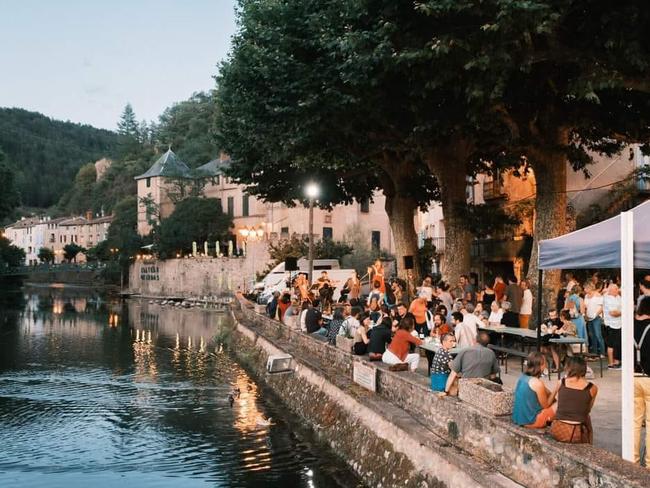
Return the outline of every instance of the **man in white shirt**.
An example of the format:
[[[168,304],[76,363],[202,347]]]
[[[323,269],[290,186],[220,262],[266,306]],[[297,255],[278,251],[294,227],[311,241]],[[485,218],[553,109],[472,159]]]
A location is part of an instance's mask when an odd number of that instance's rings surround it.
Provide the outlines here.
[[[456,348],[465,348],[474,346],[476,342],[476,335],[475,330],[470,324],[465,322],[463,314],[459,312],[454,312],[452,315],[452,320],[454,324],[454,332],[457,342]]]
[[[478,333],[478,328],[483,325],[479,317],[474,314],[475,306],[469,301],[461,310],[463,317],[463,323],[467,324],[471,330],[474,341]]]
[[[607,332],[606,337],[608,360],[608,369],[621,369],[620,361],[621,357],[621,330],[622,326],[621,317],[621,313],[622,303],[618,285],[615,283],[611,283],[608,288],[606,293],[603,298],[603,317]]]

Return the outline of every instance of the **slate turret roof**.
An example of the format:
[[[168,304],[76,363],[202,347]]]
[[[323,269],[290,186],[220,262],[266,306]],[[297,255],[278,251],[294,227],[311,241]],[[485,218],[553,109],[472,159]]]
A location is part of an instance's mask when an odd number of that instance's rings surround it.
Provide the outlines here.
[[[195,170],[197,175],[204,176],[215,176],[222,175],[224,171],[231,163],[231,159],[223,159],[217,158],[199,167]]]
[[[161,156],[146,172],[134,178],[136,180],[154,177],[188,177],[190,174],[190,169],[187,164],[180,160],[170,148],[166,153]]]

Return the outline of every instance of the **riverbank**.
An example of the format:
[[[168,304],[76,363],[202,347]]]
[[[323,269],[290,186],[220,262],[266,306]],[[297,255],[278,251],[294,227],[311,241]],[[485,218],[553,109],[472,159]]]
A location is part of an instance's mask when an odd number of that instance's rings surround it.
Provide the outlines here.
[[[250,302],[240,299],[233,311],[237,324],[233,332],[233,352],[252,372],[276,391],[291,410],[310,426],[371,486],[504,486],[557,487],[581,486],[588,487],[650,487],[650,472],[622,460],[613,454],[591,446],[558,444],[544,435],[517,427],[506,418],[492,416],[457,399],[437,397],[429,388],[427,379],[405,372],[390,372],[382,364],[370,363],[256,313]],[[357,363],[373,369],[376,379],[376,392],[367,391],[352,381],[352,371]],[[293,358],[292,373],[266,374],[266,362],[269,356],[289,353]]]

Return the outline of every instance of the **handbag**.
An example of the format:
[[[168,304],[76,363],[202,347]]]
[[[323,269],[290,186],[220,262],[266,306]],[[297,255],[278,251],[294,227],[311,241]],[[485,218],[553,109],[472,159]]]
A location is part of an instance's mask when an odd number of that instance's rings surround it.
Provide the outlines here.
[[[568,423],[556,419],[551,423],[550,434],[557,441],[567,443],[586,443],[591,444],[593,440],[593,433],[590,425],[583,423]]]

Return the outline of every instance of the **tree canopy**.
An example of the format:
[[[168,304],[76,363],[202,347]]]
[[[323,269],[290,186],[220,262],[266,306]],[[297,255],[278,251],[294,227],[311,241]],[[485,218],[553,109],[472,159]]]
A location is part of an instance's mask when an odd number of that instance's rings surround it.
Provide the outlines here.
[[[306,181],[314,179],[321,187],[320,205],[326,206],[369,198],[377,188],[386,195],[386,209],[392,228],[398,255],[416,255],[417,242],[413,224],[413,212],[419,207],[424,208],[439,194],[436,183],[418,155],[405,142],[403,118],[399,100],[392,100],[392,111],[383,110],[388,106],[369,85],[355,86],[350,82],[351,64],[344,50],[352,8],[343,2],[261,2],[243,1],[240,16],[241,31],[234,37],[231,57],[219,70],[217,98],[220,112],[217,131],[219,143],[235,158],[229,174],[249,187],[248,191],[264,199],[292,204],[304,199],[303,190]],[[365,68],[371,71],[377,67],[366,63]]]
[[[38,113],[14,108],[0,108],[0,144],[16,174],[16,183],[20,193],[23,205],[44,208],[55,204],[69,187],[76,173],[81,166],[106,156],[114,157],[118,148],[118,137],[116,133],[84,125],[54,120]]]
[[[528,161],[538,179],[536,238],[549,238],[564,232],[566,162],[581,170],[591,161],[591,151],[613,154],[626,142],[648,140],[648,11],[640,0],[625,0],[614,10],[605,1],[502,0],[434,0],[410,3],[381,0],[284,1],[244,0],[240,2],[240,32],[234,37],[232,55],[217,77],[220,109],[219,135],[236,160],[230,174],[251,186],[250,191],[272,200],[300,198],[300,184],[307,175],[322,181],[332,201],[350,199],[373,188],[391,189],[390,184],[382,184],[381,170],[399,185],[401,174],[417,174],[423,182],[422,161],[440,183],[447,241],[447,275],[451,280],[469,269],[469,220],[461,209],[466,203],[466,175]],[[403,211],[397,220],[407,220]],[[411,179],[405,186],[416,188]]]
[[[25,262],[25,253],[22,248],[12,245],[10,240],[0,235],[0,268],[23,266]]]

